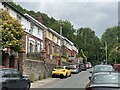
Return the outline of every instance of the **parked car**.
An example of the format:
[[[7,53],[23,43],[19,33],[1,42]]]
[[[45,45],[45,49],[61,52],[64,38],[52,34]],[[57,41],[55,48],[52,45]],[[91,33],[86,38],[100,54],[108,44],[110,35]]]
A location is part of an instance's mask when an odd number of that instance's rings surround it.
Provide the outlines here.
[[[115,71],[120,72],[120,64],[114,64],[113,66],[115,70]]]
[[[29,90],[30,88],[30,86],[31,84],[29,79],[21,75],[16,69],[8,68],[0,68],[0,90]]]
[[[55,76],[59,76],[66,77],[71,76],[71,70],[66,66],[56,66],[54,69],[53,67],[52,74],[53,79]]]
[[[90,73],[94,74],[95,73],[101,72],[114,71],[114,67],[113,69],[112,65],[96,65],[93,70],[94,71],[90,71]]]
[[[76,74],[80,72],[81,70],[79,66],[80,65],[69,65],[69,67],[71,71],[71,73],[76,73]]]
[[[87,62],[86,67],[88,70],[89,68],[89,64]]]
[[[80,64],[81,71],[83,71],[87,70],[87,69],[85,64]]]
[[[92,68],[92,66],[91,62],[88,62],[88,68]]]
[[[87,90],[120,90],[120,80],[119,82],[120,78],[120,73],[114,72],[98,72],[100,73],[95,73],[92,78],[91,78],[89,83],[87,84],[86,89]]]

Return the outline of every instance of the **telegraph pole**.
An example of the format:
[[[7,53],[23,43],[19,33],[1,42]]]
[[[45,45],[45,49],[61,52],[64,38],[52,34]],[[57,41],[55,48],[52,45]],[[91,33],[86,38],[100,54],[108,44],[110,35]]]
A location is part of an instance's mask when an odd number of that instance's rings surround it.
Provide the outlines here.
[[[120,0],[118,3],[118,42],[120,45]]]
[[[62,62],[61,64],[62,60],[62,44],[63,46],[62,40],[63,42],[62,37],[62,32],[63,24],[61,22],[60,29],[60,36],[61,34],[60,38],[61,42],[60,45],[61,43],[60,48],[60,59],[59,63],[61,66]]]
[[[106,65],[108,63],[107,58],[108,57],[107,54],[108,54],[107,49],[107,41],[105,41],[105,45],[106,55]]]

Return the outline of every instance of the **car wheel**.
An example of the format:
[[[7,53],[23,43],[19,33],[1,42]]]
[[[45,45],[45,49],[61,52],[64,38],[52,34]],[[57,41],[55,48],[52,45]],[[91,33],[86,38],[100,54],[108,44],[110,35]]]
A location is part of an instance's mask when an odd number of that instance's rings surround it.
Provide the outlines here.
[[[69,77],[68,76],[67,72],[65,78]]]
[[[6,89],[8,88],[4,87],[0,90],[8,90]]]
[[[52,78],[55,78],[55,75],[52,75]]]
[[[70,78],[71,76],[71,72],[69,76]]]

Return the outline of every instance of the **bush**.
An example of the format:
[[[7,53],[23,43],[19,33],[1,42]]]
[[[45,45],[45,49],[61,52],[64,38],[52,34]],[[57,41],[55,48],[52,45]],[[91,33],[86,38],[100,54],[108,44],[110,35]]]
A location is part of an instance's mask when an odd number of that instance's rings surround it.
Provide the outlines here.
[[[35,81],[35,77],[34,73],[31,73],[29,76],[31,82],[34,82]]]

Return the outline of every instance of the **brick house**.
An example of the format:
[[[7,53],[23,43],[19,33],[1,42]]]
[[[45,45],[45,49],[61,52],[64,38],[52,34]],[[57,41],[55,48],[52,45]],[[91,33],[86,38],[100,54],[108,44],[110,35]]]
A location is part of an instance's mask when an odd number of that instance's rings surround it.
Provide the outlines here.
[[[11,16],[15,18],[21,23],[22,27],[25,31],[24,40],[24,44],[21,53],[17,53],[9,49],[10,48],[4,49],[5,56],[3,56],[3,58],[2,62],[4,66],[9,67],[16,68],[21,70],[22,73],[24,69],[24,63],[26,59],[26,55],[28,56],[29,53],[37,53],[39,54],[44,50],[46,54],[46,58],[49,60],[50,60],[56,64],[59,65],[61,64],[60,54],[62,46],[63,47],[65,47],[62,50],[62,55],[66,55],[68,57],[74,56],[75,57],[78,52],[77,53],[77,49],[71,41],[64,37],[60,35],[56,32],[50,28],[49,28],[45,26],[29,15],[28,14],[24,14],[19,11],[9,4],[10,3],[4,2],[0,2],[0,8],[3,8],[7,10]],[[53,56],[57,54],[57,57]]]
[[[34,53],[35,52],[42,52],[40,51],[44,49],[44,34],[46,27],[33,18],[27,14],[25,14],[25,15],[20,12],[10,5],[9,3],[5,2],[1,2],[0,4],[0,8],[2,8],[8,11],[10,15],[14,18],[15,18],[21,23],[22,27],[25,31],[24,40],[24,44],[22,50],[22,52],[21,53],[17,53],[13,51],[8,48],[7,49],[3,49],[3,53],[5,53],[3,56],[2,54],[3,58],[2,62],[5,67],[16,68],[21,70],[22,73],[24,69],[24,63],[26,59],[26,54],[28,54],[30,52]]]

